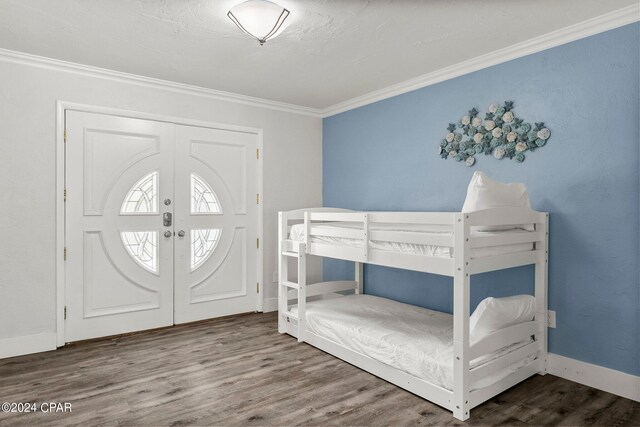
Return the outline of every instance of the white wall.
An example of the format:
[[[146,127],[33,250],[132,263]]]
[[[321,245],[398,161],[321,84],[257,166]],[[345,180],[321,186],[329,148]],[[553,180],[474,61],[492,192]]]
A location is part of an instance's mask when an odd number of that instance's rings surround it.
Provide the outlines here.
[[[272,282],[272,272],[277,269],[276,255],[277,211],[322,204],[322,122],[320,118],[215,99],[210,97],[101,77],[13,62],[4,62],[0,59],[0,316],[0,348],[4,339],[56,332],[55,242],[56,101],[66,101],[199,120],[262,128],[264,133],[264,191],[262,197],[264,213],[264,276],[261,283],[266,284],[265,298],[276,297],[276,286]],[[320,275],[320,269],[316,264],[309,274]],[[5,354],[11,349],[0,349],[0,354]]]

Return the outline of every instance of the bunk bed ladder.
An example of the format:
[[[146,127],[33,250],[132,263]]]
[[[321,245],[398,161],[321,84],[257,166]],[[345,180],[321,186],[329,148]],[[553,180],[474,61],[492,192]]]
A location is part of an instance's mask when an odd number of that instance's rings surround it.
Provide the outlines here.
[[[296,243],[297,251],[285,251],[282,242],[287,239],[288,228],[286,215],[281,212],[279,214],[279,227],[278,252],[279,256],[278,269],[278,307],[279,305],[278,328],[280,333],[287,333],[287,328],[286,323],[291,318],[297,319],[297,337],[299,342],[303,342],[305,334],[306,326],[306,247],[306,243]],[[289,311],[288,300],[289,291],[293,289],[297,292],[297,306],[298,310],[295,315]],[[297,259],[297,282],[290,281],[288,276],[289,266],[288,261],[292,258]]]
[[[287,216],[284,212],[279,212],[278,217],[279,226],[278,229],[278,314],[278,329],[279,333],[286,333],[287,331],[286,325],[287,319],[284,314],[288,308],[288,288],[284,285],[288,280],[288,258],[285,254],[283,246],[283,243],[287,238],[288,231],[287,226]]]

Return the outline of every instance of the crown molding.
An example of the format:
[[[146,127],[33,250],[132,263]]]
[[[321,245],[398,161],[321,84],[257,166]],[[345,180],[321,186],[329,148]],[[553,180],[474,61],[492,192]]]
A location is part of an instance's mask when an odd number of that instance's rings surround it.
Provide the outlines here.
[[[321,110],[314,108],[285,103],[277,101],[237,94],[186,84],[127,73],[50,58],[0,48],[0,62],[15,63],[59,71],[67,72],[85,76],[94,77],[157,89],[166,90],[182,94],[193,95],[223,101],[246,105],[254,107],[310,116],[321,117]]]
[[[584,38],[636,22],[640,20],[640,3],[638,3],[576,24],[506,47],[412,79],[347,100],[321,110],[322,117],[324,118],[428,86],[528,55]]]
[[[256,107],[316,117],[324,118],[451,79],[502,63],[633,23],[640,20],[640,4],[634,4],[618,10],[515,44],[439,70],[356,97],[322,109],[303,106],[216,90],[170,81],[59,60],[0,48],[0,61],[22,64],[71,73],[170,91]]]

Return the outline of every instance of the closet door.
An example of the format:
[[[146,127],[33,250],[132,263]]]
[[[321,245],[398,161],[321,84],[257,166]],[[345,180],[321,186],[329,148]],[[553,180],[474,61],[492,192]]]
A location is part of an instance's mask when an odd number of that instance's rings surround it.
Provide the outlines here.
[[[173,204],[166,205],[164,201],[173,199],[173,157],[175,125],[166,123],[90,113],[67,111],[66,116],[66,247],[67,251],[66,270],[66,342],[165,326],[173,324]]]
[[[256,134],[217,129],[183,126],[176,126],[175,187],[176,191],[175,210],[176,217],[175,260],[175,324],[238,313],[255,311],[257,307],[257,228],[258,220],[256,171],[257,167],[256,151],[257,145]]]

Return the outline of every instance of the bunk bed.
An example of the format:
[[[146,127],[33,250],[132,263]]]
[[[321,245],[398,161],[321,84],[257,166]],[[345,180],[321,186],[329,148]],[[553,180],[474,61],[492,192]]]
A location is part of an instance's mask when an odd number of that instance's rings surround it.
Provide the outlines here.
[[[547,340],[547,315],[548,214],[521,207],[503,207],[469,212],[365,212],[326,208],[296,210],[279,213],[279,266],[278,327],[280,333],[287,333],[413,393],[452,411],[455,418],[466,421],[471,409],[536,373],[546,374]],[[531,315],[484,334],[474,331],[470,324],[470,295],[471,277],[475,274],[531,264],[535,265],[535,288]],[[366,263],[444,275],[453,278],[453,315],[442,313],[363,294],[363,267]],[[307,284],[306,259],[310,255],[355,261],[355,280]],[[289,260],[297,260],[297,279],[289,278]]]

